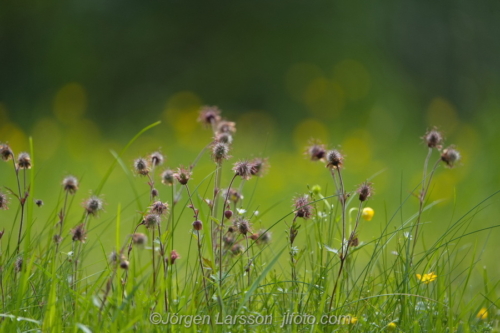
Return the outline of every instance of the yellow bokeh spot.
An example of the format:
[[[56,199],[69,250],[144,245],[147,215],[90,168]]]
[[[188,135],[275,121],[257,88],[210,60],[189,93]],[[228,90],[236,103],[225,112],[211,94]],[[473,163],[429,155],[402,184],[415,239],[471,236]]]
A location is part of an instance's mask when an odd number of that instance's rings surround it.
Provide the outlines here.
[[[328,130],[324,124],[314,119],[307,119],[298,124],[294,130],[293,136],[296,147],[302,149],[307,146],[310,139],[317,139],[325,143],[329,141],[328,136]]]
[[[480,309],[476,316],[479,319],[483,320],[487,319],[488,315],[488,311],[486,307],[485,309],[484,307]]]
[[[56,121],[50,118],[43,118],[36,123],[32,131],[35,148],[36,156],[42,160],[48,159],[55,154],[59,146],[61,139],[61,132],[58,125]]]
[[[353,100],[359,100],[365,97],[369,92],[371,85],[371,81],[370,74],[362,63],[351,59],[346,60],[341,62],[334,67],[334,79],[340,83],[345,92],[348,99]]]
[[[316,65],[307,63],[296,63],[287,71],[285,81],[286,87],[290,95],[294,100],[302,102],[304,99],[309,86],[316,79],[322,77],[322,73],[320,69]]]
[[[388,324],[387,327],[389,330],[394,330],[398,327],[397,326],[395,322],[392,322]]]
[[[10,122],[0,124],[0,142],[4,142],[9,144],[9,145],[13,150],[16,156],[19,152],[28,150],[28,142],[27,138],[25,134],[18,126]]]
[[[450,135],[455,130],[459,123],[456,108],[447,100],[441,97],[437,97],[432,100],[429,106],[427,114],[427,120],[429,126],[436,126],[440,129],[443,130],[446,135]]]
[[[371,141],[369,134],[365,131],[361,130],[356,131],[342,143],[342,149],[348,158],[348,162],[346,165],[350,170],[356,172],[356,171],[365,170],[369,165],[371,158],[371,150],[369,146],[369,142]]]
[[[331,82],[324,78],[317,78],[310,83],[304,94],[304,100],[309,110],[316,116],[328,119],[335,119],[342,111],[345,105],[345,93],[341,86],[336,82]]]
[[[73,82],[75,83],[70,83],[62,87],[57,93],[54,102],[54,114],[58,120],[65,124],[71,125],[78,122],[84,114],[87,106],[87,97],[84,88],[79,83]]]
[[[372,220],[375,213],[373,209],[370,207],[364,207],[362,211],[362,218],[367,221],[371,221]]]

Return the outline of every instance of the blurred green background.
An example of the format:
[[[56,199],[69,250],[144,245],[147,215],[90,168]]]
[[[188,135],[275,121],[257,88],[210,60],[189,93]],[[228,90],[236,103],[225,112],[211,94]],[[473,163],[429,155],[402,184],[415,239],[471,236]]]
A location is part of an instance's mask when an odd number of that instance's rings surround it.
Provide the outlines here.
[[[461,165],[453,170],[438,169],[430,199],[446,199],[425,218],[429,238],[434,240],[443,227],[500,187],[500,134],[500,94],[499,1],[468,2],[396,1],[381,2],[307,1],[60,1],[6,2],[0,3],[0,142],[9,142],[16,152],[28,149],[28,136],[33,136],[38,186],[34,195],[47,203],[38,213],[40,221],[46,219],[56,206],[62,178],[71,173],[83,179],[71,213],[81,217],[80,203],[96,188],[113,159],[110,150],[119,151],[137,131],[158,119],[163,123],[139,138],[123,159],[131,169],[133,159],[159,149],[167,155],[167,166],[189,165],[212,136],[196,120],[201,105],[218,105],[226,118],[238,122],[232,159],[267,155],[272,168],[259,183],[252,209],[264,210],[281,201],[265,218],[254,222],[266,227],[291,209],[291,197],[307,191],[306,185],[320,184],[324,189],[333,187],[325,167],[309,162],[302,154],[309,138],[322,139],[331,148],[340,146],[345,155],[347,189],[353,190],[357,184],[384,169],[373,181],[377,192],[370,204],[377,212],[374,220],[365,226],[359,238],[369,239],[398,207],[401,195],[406,196],[419,182],[426,149],[420,138],[434,124],[444,131],[448,143],[455,143],[464,156]],[[139,216],[124,171],[118,167],[103,191],[107,203],[102,230],[112,221],[118,202],[126,207],[124,236]],[[474,222],[471,230],[499,224],[499,200],[495,197]],[[197,185],[215,168],[206,155],[193,175]],[[0,184],[14,188],[15,182],[10,164],[1,163]],[[484,260],[500,276],[491,241]],[[9,229],[15,211],[1,212],[0,228]],[[142,195],[143,207],[147,202],[147,187],[143,179],[132,180]],[[409,217],[418,207],[416,198],[405,207],[404,216]],[[487,236],[500,237],[499,230],[480,234],[479,243]],[[273,231],[283,235],[284,225]]]

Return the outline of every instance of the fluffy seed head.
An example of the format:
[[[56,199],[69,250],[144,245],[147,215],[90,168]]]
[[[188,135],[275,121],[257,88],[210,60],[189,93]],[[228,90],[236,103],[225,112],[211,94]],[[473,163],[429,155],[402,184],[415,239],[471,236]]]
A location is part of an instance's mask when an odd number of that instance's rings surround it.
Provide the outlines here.
[[[455,163],[459,161],[461,157],[460,153],[452,146],[448,147],[449,148],[444,149],[441,155],[441,160],[446,163],[448,167],[452,168],[455,164]]]
[[[161,217],[159,215],[155,214],[149,214],[145,216],[143,220],[143,224],[149,229],[152,229],[159,225],[161,221]]]
[[[29,154],[25,152],[23,152],[18,155],[18,160],[17,165],[19,169],[31,169],[31,159]]]
[[[216,134],[227,133],[233,136],[236,131],[235,123],[234,122],[226,121],[219,121],[217,125]]]
[[[223,162],[222,161],[230,158],[229,154],[229,148],[228,144],[220,142],[215,142],[212,146],[212,159],[217,163]]]
[[[231,134],[229,133],[219,133],[215,136],[214,141],[217,142],[224,143],[229,145],[232,144],[233,140],[233,138]]]
[[[161,174],[162,183],[169,186],[173,185],[174,179],[174,173],[172,170],[168,169]]]
[[[83,243],[85,243],[86,237],[86,232],[84,229],[84,224],[81,224],[71,230],[71,234],[73,235],[72,240],[75,241],[79,241]]]
[[[150,207],[150,213],[153,214],[162,215],[167,213],[169,207],[167,202],[163,203],[160,201],[155,201]]]
[[[141,233],[135,233],[131,236],[132,238],[132,242],[136,245],[145,245],[147,242],[147,237],[145,234]]]
[[[343,159],[344,159],[343,155],[337,150],[335,149],[327,152],[326,158],[327,162],[328,162],[327,167],[337,169],[341,168],[343,164]]]
[[[441,149],[441,145],[443,141],[443,138],[441,133],[434,126],[434,128],[430,130],[425,134],[423,138],[425,142],[429,148],[434,148]]]
[[[249,221],[248,221],[244,219],[237,219],[239,220],[235,221],[235,226],[240,233],[240,234],[245,235],[247,235],[248,231],[249,233],[251,229]]]
[[[78,181],[76,177],[72,176],[69,176],[65,177],[62,184],[63,184],[63,186],[64,190],[71,194],[74,194],[78,189]]]
[[[126,270],[128,270],[129,266],[129,261],[124,258],[122,258],[120,262],[120,268]]]
[[[251,174],[254,176],[262,176],[265,172],[269,166],[267,159],[263,158],[256,158],[251,161]]]
[[[103,209],[103,203],[101,199],[96,196],[92,196],[84,202],[84,207],[87,213],[90,215],[96,216],[97,215],[99,211]]]
[[[237,176],[241,176],[243,180],[244,179],[247,180],[251,178],[252,174],[252,163],[247,161],[239,161],[234,164],[233,170]]]
[[[221,112],[219,108],[215,106],[204,106],[200,111],[199,118],[198,116],[198,121],[206,125],[208,125],[217,124],[221,119],[220,114]]]
[[[4,143],[0,144],[0,157],[5,161],[7,161],[14,157],[13,151],[12,150],[8,144]]]
[[[243,199],[243,195],[235,189],[231,188],[229,191],[229,195],[227,189],[223,190],[222,193],[222,197],[225,199],[227,195],[228,196],[228,200],[236,204],[238,201]]]
[[[192,225],[194,230],[198,231],[202,230],[203,226],[203,223],[201,221],[197,220],[192,223]]]
[[[185,185],[187,184],[191,176],[191,172],[181,166],[181,167],[177,169],[177,172],[173,174],[173,176],[180,184]]]
[[[231,251],[233,255],[238,255],[244,252],[245,248],[240,244],[235,244],[231,247]]]
[[[312,208],[309,204],[309,199],[308,195],[304,195],[299,197],[294,200],[294,204],[295,210],[296,210],[295,215],[300,218],[309,219],[312,215]]]
[[[313,140],[310,145],[306,148],[306,152],[305,153],[311,160],[312,161],[317,161],[325,159],[327,152],[325,146],[325,145],[318,143]]]
[[[364,182],[364,183],[358,186],[357,192],[359,195],[359,200],[362,201],[362,202],[367,200],[373,193],[373,191],[372,184],[368,182]]]
[[[8,198],[6,194],[1,192],[0,193],[0,209],[7,210],[8,208]]]
[[[150,170],[149,164],[147,160],[142,158],[139,158],[134,161],[134,169],[137,174],[144,176],[148,175]]]
[[[39,207],[41,207],[43,205],[43,201],[41,199],[37,199],[36,201],[35,199],[35,204]]]
[[[159,152],[153,152],[150,156],[151,163],[154,167],[162,165],[164,161],[164,156]]]
[[[258,231],[256,235],[258,236],[256,240],[256,243],[260,245],[262,244],[263,245],[270,243],[271,239],[271,234],[270,232],[263,229],[262,229]]]

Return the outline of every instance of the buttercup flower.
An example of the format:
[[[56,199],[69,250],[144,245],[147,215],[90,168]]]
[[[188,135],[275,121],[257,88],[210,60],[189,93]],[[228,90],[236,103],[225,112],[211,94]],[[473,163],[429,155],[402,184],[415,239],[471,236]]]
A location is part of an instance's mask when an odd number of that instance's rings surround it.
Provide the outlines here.
[[[422,274],[424,275],[418,274],[416,274],[416,277],[422,282],[426,284],[428,284],[433,281],[437,279],[437,275],[433,272],[432,272],[428,274]]]
[[[371,221],[375,213],[373,209],[369,207],[364,207],[362,211],[362,218],[367,221]]]
[[[480,309],[476,316],[476,318],[483,320],[487,319],[488,315],[488,311],[486,307],[485,309],[484,307]]]

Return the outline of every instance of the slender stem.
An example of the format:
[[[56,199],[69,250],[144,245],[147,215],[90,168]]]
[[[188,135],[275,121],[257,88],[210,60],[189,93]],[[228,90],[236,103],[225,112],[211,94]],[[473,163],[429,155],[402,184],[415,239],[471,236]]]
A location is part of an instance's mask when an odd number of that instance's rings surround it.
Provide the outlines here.
[[[346,213],[346,200],[343,181],[340,170],[340,168],[337,168],[337,172],[339,177],[340,188],[340,192],[339,199],[341,204],[342,210],[342,237],[341,244],[342,242],[341,252],[341,256],[344,256],[344,244],[345,238],[346,232],[345,234],[346,223],[345,219]]]
[[[152,262],[153,280],[153,284],[152,289],[153,287],[153,293],[155,293],[156,289],[156,273],[155,266],[156,268],[155,261],[155,230],[153,227],[152,232]]]
[[[17,181],[19,197],[19,199],[21,207],[21,214],[19,232],[16,253],[19,254],[22,232],[24,216],[24,210],[26,198],[21,189],[21,186],[19,176],[19,170],[15,162],[14,156],[13,155],[12,159],[15,172]]]
[[[219,245],[219,266],[220,264],[219,271],[219,285],[222,286],[222,268],[223,264],[222,260],[223,254],[222,248],[223,240],[224,222],[225,214],[224,215],[224,210],[227,204],[228,199],[232,185],[237,176],[236,173],[232,178],[229,185],[224,202],[223,207],[224,207],[222,215],[220,229],[221,227],[219,234],[220,234]]]
[[[168,291],[166,287],[165,286],[165,282],[166,284],[168,274],[167,271],[167,265],[165,255],[165,248],[162,241],[162,238],[160,225],[158,225],[158,231],[160,243],[160,253],[162,258],[163,266],[164,279],[162,284],[164,288],[164,297],[165,311],[168,312]]]
[[[207,307],[208,307],[209,301],[209,297],[207,287],[206,285],[205,274],[202,259],[202,245],[200,237],[200,233],[198,229],[197,232],[197,237],[198,251],[198,255],[199,261],[202,277],[202,281],[206,299],[207,303]]]
[[[216,170],[216,174],[214,188],[214,194],[212,203],[211,214],[212,217],[216,217],[218,213],[218,203],[221,180],[222,170],[222,161],[218,161],[220,162],[217,162]],[[210,225],[211,227],[212,241],[212,245],[214,252],[216,248],[216,240],[215,223],[212,219]],[[223,211],[225,210],[225,207],[222,207]]]

